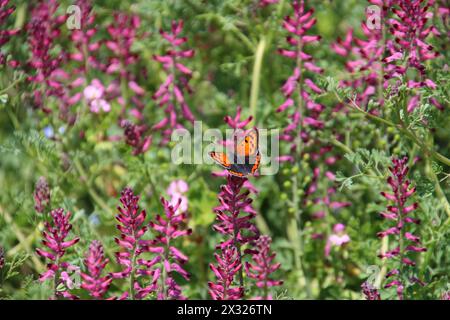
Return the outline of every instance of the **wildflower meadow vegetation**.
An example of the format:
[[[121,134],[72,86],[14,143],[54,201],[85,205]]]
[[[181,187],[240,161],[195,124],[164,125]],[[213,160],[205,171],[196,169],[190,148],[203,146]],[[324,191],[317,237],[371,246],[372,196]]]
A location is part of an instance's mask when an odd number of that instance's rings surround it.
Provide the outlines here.
[[[450,300],[450,149],[449,68],[450,4],[448,0],[95,0],[0,0],[0,299],[103,299],[170,300],[193,299],[235,300],[267,299]],[[249,134],[242,140],[208,140],[204,134],[211,129]],[[179,146],[176,137],[179,132],[189,136],[189,153],[179,162],[174,157]],[[228,160],[236,160],[240,152],[257,154],[256,162],[227,166]],[[224,149],[221,167],[211,160],[206,146],[211,145]],[[236,154],[227,151],[238,142],[245,147]]]

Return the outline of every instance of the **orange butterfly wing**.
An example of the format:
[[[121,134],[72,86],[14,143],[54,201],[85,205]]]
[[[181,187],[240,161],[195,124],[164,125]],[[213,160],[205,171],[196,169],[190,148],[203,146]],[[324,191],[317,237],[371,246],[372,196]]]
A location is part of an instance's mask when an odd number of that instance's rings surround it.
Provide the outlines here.
[[[259,167],[260,166],[261,156],[259,152],[259,150],[255,158],[255,162],[251,170],[251,173],[254,174]]]
[[[227,169],[231,168],[231,164],[226,154],[221,152],[215,152],[213,151],[209,153],[209,154],[214,161],[223,167]]]
[[[257,128],[253,128],[245,137],[236,145],[235,150],[236,148],[236,153],[238,156],[245,157],[256,154],[259,146],[259,134]]]

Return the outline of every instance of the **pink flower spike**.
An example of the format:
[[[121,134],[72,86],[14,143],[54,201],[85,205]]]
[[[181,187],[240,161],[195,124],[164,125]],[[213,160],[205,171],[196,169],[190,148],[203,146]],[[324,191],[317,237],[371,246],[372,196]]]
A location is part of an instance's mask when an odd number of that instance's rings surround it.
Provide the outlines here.
[[[238,300],[242,298],[244,293],[244,287],[236,287],[232,284],[234,283],[236,274],[241,270],[242,266],[241,262],[239,260],[239,255],[236,248],[228,246],[222,249],[220,255],[215,253],[215,258],[217,262],[217,268],[214,264],[210,264],[210,267],[214,274],[218,282],[208,282],[209,292],[213,300]]]
[[[69,295],[67,285],[66,287],[67,281],[64,281],[63,272],[67,275],[67,272],[71,265],[63,261],[62,257],[66,254],[66,250],[76,244],[80,240],[77,237],[71,240],[66,241],[72,226],[70,222],[71,212],[64,213],[64,209],[59,208],[50,212],[51,222],[45,222],[45,231],[43,231],[44,240],[42,242],[48,249],[46,250],[36,249],[37,254],[51,261],[47,266],[47,271],[40,275],[40,280],[42,281],[59,276],[59,278],[54,280],[55,285],[53,289],[53,299],[62,296]],[[59,284],[63,284],[63,289],[58,288]]]
[[[84,289],[89,292],[92,297],[96,299],[101,299],[108,290],[112,280],[113,279],[110,275],[102,276],[103,271],[109,260],[104,257],[103,247],[100,242],[94,240],[91,244],[85,258],[84,263],[87,269],[87,273],[82,273],[81,275],[83,279],[81,286]]]
[[[275,258],[276,254],[271,252],[270,248],[271,242],[271,238],[267,236],[261,236],[255,243],[254,252],[252,256],[252,262],[247,262],[245,265],[245,269],[247,274],[249,278],[256,280],[256,286],[260,288],[267,295],[260,298],[265,299],[270,299],[271,297],[268,290],[271,287],[283,285],[283,281],[273,280],[271,274],[278,270],[280,267],[280,263],[274,263],[273,261]]]
[[[392,167],[389,167],[390,175],[387,181],[392,191],[391,193],[381,192],[382,195],[394,205],[387,206],[388,212],[379,214],[384,218],[392,221],[396,221],[396,226],[390,228],[385,231],[379,232],[376,235],[381,238],[391,234],[400,245],[405,240],[410,241],[416,244],[420,243],[420,238],[405,230],[409,226],[404,223],[418,223],[419,220],[406,216],[418,208],[418,204],[414,203],[408,206],[407,203],[408,199],[414,195],[416,188],[410,186],[410,182],[407,178],[407,174],[409,170],[407,164],[409,160],[405,157],[401,159],[395,158],[392,159]],[[419,252],[423,252],[427,249],[413,245],[407,245],[406,247],[399,245],[393,250],[380,254],[379,257],[383,259],[393,259],[400,256],[400,258],[393,261],[413,267],[417,264],[414,261],[406,256],[408,251]],[[398,299],[403,299],[403,292],[407,284],[403,282],[403,274],[399,274],[402,267],[398,266],[386,274],[386,278],[390,277],[395,279],[386,285],[385,288],[396,286],[397,288]]]

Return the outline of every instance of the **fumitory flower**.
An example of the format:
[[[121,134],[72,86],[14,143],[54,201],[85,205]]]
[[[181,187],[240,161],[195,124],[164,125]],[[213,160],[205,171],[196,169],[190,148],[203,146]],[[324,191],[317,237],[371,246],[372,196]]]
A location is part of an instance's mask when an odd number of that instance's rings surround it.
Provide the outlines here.
[[[386,88],[390,79],[397,79],[396,86],[402,78],[410,89],[428,87],[434,90],[437,86],[426,74],[425,61],[437,58],[439,55],[428,42],[427,37],[431,34],[439,35],[439,31],[432,25],[427,24],[433,16],[433,14],[430,9],[434,1],[413,0],[409,1],[400,0],[392,10],[396,17],[388,20],[389,26],[389,31],[395,40],[388,44],[388,56],[383,60],[386,64],[385,85]],[[407,108],[409,112],[416,108],[420,99],[418,92],[409,100]],[[430,99],[430,103],[434,104],[438,108],[442,108],[441,104],[435,99]],[[409,79],[411,72],[407,71],[411,69],[415,69],[418,76]]]
[[[225,236],[225,240],[220,243],[217,247],[222,249],[222,250],[230,246],[235,247],[237,251],[239,264],[242,264],[242,253],[241,246],[248,244],[255,240],[259,237],[259,231],[253,221],[256,215],[256,211],[251,206],[252,199],[248,198],[250,191],[242,191],[243,184],[248,179],[227,175],[227,185],[223,185],[219,194],[220,205],[213,210],[216,212],[216,223],[213,227],[214,230]],[[240,286],[243,287],[243,275],[241,269],[239,275]]]
[[[143,298],[150,293],[154,291],[154,282],[145,287],[141,287],[136,278],[147,275],[153,275],[153,273],[149,268],[149,263],[139,258],[143,251],[141,239],[149,228],[145,225],[146,211],[139,208],[139,197],[134,194],[131,188],[126,187],[121,193],[120,201],[122,205],[117,208],[119,212],[115,219],[120,223],[116,226],[120,233],[120,237],[114,239],[119,246],[121,250],[116,253],[117,263],[123,266],[123,270],[111,274],[113,278],[130,278],[130,286],[129,291],[124,294],[130,296],[131,299],[139,298]]]
[[[388,211],[380,213],[381,217],[396,224],[383,231],[378,232],[377,236],[381,238],[388,236],[392,236],[396,240],[394,248],[390,249],[389,251],[380,253],[379,257],[383,259],[391,259],[396,261],[396,267],[388,272],[386,276],[389,281],[384,288],[396,287],[399,299],[403,299],[403,291],[407,285],[406,281],[422,284],[424,284],[412,274],[412,270],[407,270],[408,268],[412,269],[416,264],[410,255],[413,253],[419,253],[427,250],[421,246],[421,242],[419,237],[413,234],[411,226],[420,224],[420,220],[410,216],[416,210],[419,205],[415,202],[408,204],[408,199],[414,195],[416,188],[411,186],[411,182],[407,178],[407,174],[409,170],[407,163],[408,159],[405,157],[401,159],[394,158],[392,161],[392,167],[389,168],[391,174],[387,181],[393,192],[381,192],[382,196],[393,204],[386,207]]]
[[[370,0],[369,2],[379,8],[378,16],[378,20],[370,21],[371,16],[368,16],[366,21],[362,22],[361,26],[364,36],[362,39],[355,36],[352,27],[348,30],[344,39],[338,38],[336,43],[333,43],[331,47],[337,54],[348,58],[346,62],[346,68],[351,74],[351,79],[342,80],[340,84],[343,88],[349,86],[359,91],[354,100],[360,105],[366,106],[371,98],[375,98],[381,106],[384,102],[383,97],[383,86],[384,82],[383,75],[383,65],[382,61],[386,46],[386,42],[384,28],[385,28],[387,12],[392,5],[393,0]],[[370,110],[373,112],[378,112],[378,110]]]
[[[38,107],[42,107],[42,98],[46,96],[64,97],[64,90],[63,86],[54,73],[60,66],[65,57],[65,52],[60,52],[57,56],[52,53],[55,46],[54,40],[61,32],[60,28],[61,24],[65,22],[65,16],[54,16],[58,7],[58,3],[54,0],[47,1],[39,1],[33,8],[31,12],[31,21],[27,24],[28,36],[28,41],[31,53],[29,61],[29,65],[36,73],[28,78],[30,81],[44,85],[44,91],[36,90],[34,93],[34,100]],[[44,112],[51,112],[45,106]]]
[[[270,287],[279,286],[283,284],[283,281],[275,280],[271,277],[274,272],[280,268],[280,263],[274,263],[273,261],[275,258],[276,254],[271,252],[270,246],[271,244],[271,238],[268,236],[261,236],[257,241],[256,239],[253,249],[255,251],[252,255],[252,262],[246,262],[245,267],[248,277],[254,279],[257,287],[262,289],[263,296],[257,298],[266,299],[270,299],[272,298],[269,292]]]
[[[45,177],[40,177],[37,182],[35,188],[33,195],[35,205],[34,206],[35,210],[39,213],[44,213],[46,209],[50,204],[50,197],[51,195],[49,186]]]
[[[71,212],[64,213],[64,209],[60,208],[50,212],[51,222],[45,221],[45,231],[44,229],[42,242],[46,249],[37,248],[36,251],[38,255],[51,261],[47,265],[47,271],[40,275],[40,281],[44,281],[48,279],[54,279],[54,285],[53,289],[54,293],[53,299],[62,296],[68,298],[76,298],[68,292],[66,288],[62,289],[58,288],[62,285],[66,287],[69,281],[68,272],[74,269],[74,266],[62,260],[65,254],[67,249],[71,247],[79,241],[78,237],[68,240],[69,233],[72,228],[70,222]]]
[[[251,116],[241,121],[241,117],[242,109],[239,105],[237,108],[236,114],[234,117],[228,116],[225,117],[224,120],[228,125],[230,127],[234,129],[243,129],[252,121],[253,117]]]
[[[361,285],[361,286],[363,294],[364,294],[366,300],[381,300],[380,293],[379,295],[378,289],[374,288],[373,285],[372,285],[366,281]]]
[[[137,155],[146,152],[149,148],[152,142],[152,136],[146,136],[145,133],[148,128],[145,124],[140,125],[132,123],[126,119],[121,122],[121,126],[124,130],[124,136],[126,144],[130,145],[133,149],[132,154]]]
[[[90,244],[88,251],[84,260],[84,264],[86,268],[86,273],[80,273],[83,280],[81,287],[89,292],[90,296],[96,299],[101,299],[108,290],[110,285],[113,278],[109,275],[102,275],[105,268],[109,261],[109,259],[105,258],[102,244],[99,241],[95,240]]]
[[[282,112],[288,109],[295,109],[288,115],[291,122],[283,131],[281,138],[282,139],[293,143],[291,149],[294,153],[299,147],[299,139],[307,139],[307,133],[302,127],[309,126],[315,128],[323,128],[323,121],[318,118],[324,107],[313,100],[312,94],[322,93],[322,89],[317,86],[314,81],[307,73],[322,73],[322,69],[314,64],[312,56],[304,51],[305,46],[320,40],[320,36],[305,34],[316,23],[316,19],[312,17],[314,10],[312,9],[305,11],[304,0],[291,2],[294,12],[293,18],[288,16],[284,18],[283,27],[291,34],[285,39],[291,48],[278,50],[280,54],[295,61],[296,65],[292,74],[283,85],[282,90],[285,100],[277,109],[277,112]],[[296,94],[297,99],[293,100]]]
[[[180,111],[183,118],[192,123],[194,122],[194,117],[185,99],[185,93],[193,92],[188,83],[192,75],[192,71],[180,61],[181,59],[190,58],[194,55],[194,50],[190,49],[184,50],[179,47],[188,41],[186,37],[179,37],[183,29],[183,20],[177,21],[172,21],[170,33],[160,29],[161,36],[172,46],[167,50],[165,55],[155,55],[154,59],[162,64],[163,68],[167,74],[166,80],[161,85],[153,97],[158,103],[159,107],[164,107],[165,117],[159,123],[155,124],[153,128],[159,130],[163,130],[163,143],[168,142],[171,132],[175,129],[184,127],[181,123],[181,118],[178,112]]]
[[[0,27],[1,25],[0,32],[0,48],[9,41],[11,37],[19,32],[19,30],[9,30],[4,27],[6,24],[8,17],[14,12],[15,8],[14,6],[9,6],[9,0],[0,0]],[[5,64],[7,59],[6,55],[0,51],[0,66]],[[15,61],[11,61],[10,64],[15,65],[18,63]]]
[[[129,15],[122,13],[116,13],[114,16],[114,22],[109,25],[107,29],[110,39],[106,41],[106,47],[111,51],[111,56],[106,66],[106,74],[118,74],[117,79],[111,84],[120,88],[117,93],[119,104],[123,106],[123,111],[131,104],[135,106],[131,111],[132,114],[140,114],[144,106],[142,99],[146,91],[138,84],[138,80],[132,71],[131,67],[136,67],[140,59],[139,55],[132,50],[133,44],[144,36],[138,33],[141,21],[138,15]],[[141,69],[141,74],[146,75],[145,67],[139,66]]]
[[[210,267],[216,278],[216,282],[208,282],[209,292],[211,296],[214,300],[238,300],[244,297],[244,289],[242,285],[235,286],[235,278],[237,273],[241,272],[242,266],[240,255],[235,247],[230,246],[219,248],[221,254],[215,253],[215,257],[217,264],[217,266],[211,263]]]
[[[175,272],[182,276],[185,280],[189,280],[190,276],[183,266],[188,260],[188,257],[175,246],[174,241],[178,238],[192,234],[192,229],[186,229],[185,226],[187,217],[184,212],[178,213],[181,202],[180,198],[177,204],[173,205],[162,197],[161,202],[164,208],[165,216],[157,215],[154,220],[149,223],[149,227],[156,233],[155,239],[141,241],[144,251],[155,253],[156,257],[149,261],[140,260],[139,262],[153,269],[154,274],[153,281],[159,281],[157,292],[157,297],[162,300],[171,299],[185,299],[181,292],[181,288],[175,280],[174,276]],[[155,267],[158,262],[160,267]]]
[[[80,66],[74,71],[77,75],[81,74],[84,82],[87,72],[88,72],[87,68],[92,67],[96,69],[103,69],[105,68],[96,58],[93,53],[98,52],[102,42],[93,40],[94,37],[97,32],[97,28],[95,26],[95,15],[93,12],[92,4],[91,0],[77,0],[76,5],[81,9],[80,24],[80,29],[71,30],[71,38],[74,44],[75,50],[70,56],[71,60],[79,62]]]
[[[250,206],[252,199],[248,198],[249,191],[242,191],[243,185],[246,179],[229,175],[227,177],[227,185],[221,186],[221,191],[219,194],[219,199],[220,205],[215,208],[217,222],[213,229],[230,238],[220,244],[221,248],[231,245],[239,246],[250,242],[257,239],[259,236],[259,232],[252,221],[256,215],[256,211]]]

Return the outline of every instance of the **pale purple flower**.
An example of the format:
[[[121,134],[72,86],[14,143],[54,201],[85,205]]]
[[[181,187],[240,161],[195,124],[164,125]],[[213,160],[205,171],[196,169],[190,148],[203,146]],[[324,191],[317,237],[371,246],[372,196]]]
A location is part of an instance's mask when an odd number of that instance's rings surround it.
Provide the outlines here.
[[[339,223],[334,225],[333,229],[333,233],[329,236],[327,242],[325,246],[325,256],[327,257],[330,255],[331,249],[333,246],[337,247],[341,247],[350,242],[350,238],[348,234],[345,233],[345,225],[341,223]]]
[[[189,189],[188,184],[183,180],[176,180],[171,182],[166,192],[171,198],[169,202],[172,206],[176,206],[180,201],[180,203],[177,210],[177,214],[179,213],[186,212],[188,208],[188,199],[185,195]]]
[[[98,79],[94,79],[83,91],[84,97],[87,103],[90,108],[91,112],[95,113],[99,113],[100,111],[109,112],[111,108],[110,104],[104,99],[105,89],[102,83]]]
[[[171,182],[167,190],[167,192],[169,195],[180,194],[186,193],[189,189],[189,187],[187,183],[183,180],[176,180],[172,182]]]

